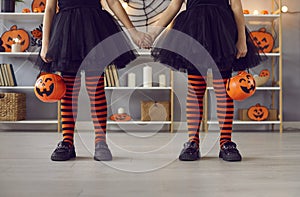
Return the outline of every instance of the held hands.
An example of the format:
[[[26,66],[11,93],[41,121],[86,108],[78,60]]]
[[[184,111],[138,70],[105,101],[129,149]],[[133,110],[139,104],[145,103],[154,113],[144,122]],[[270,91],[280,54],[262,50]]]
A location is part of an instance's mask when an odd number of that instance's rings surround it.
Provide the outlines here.
[[[131,34],[131,37],[136,45],[140,48],[145,48],[149,47],[149,49],[152,44],[153,43],[152,38],[149,34],[135,30],[136,29],[131,29],[133,30],[129,30],[130,36]]]

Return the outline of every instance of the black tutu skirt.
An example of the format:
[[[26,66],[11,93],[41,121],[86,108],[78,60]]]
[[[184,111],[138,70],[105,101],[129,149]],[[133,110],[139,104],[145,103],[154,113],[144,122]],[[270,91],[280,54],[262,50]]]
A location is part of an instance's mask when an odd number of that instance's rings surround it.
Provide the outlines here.
[[[237,50],[236,45],[238,33],[237,32],[237,27],[234,18],[233,13],[227,0],[196,0],[192,1],[188,1],[187,9],[179,14],[168,29],[161,34],[151,53],[155,60],[167,65],[173,69],[185,72],[196,72],[194,71],[206,72],[208,68],[220,71],[241,71],[258,65],[263,60],[254,44],[247,29],[245,27],[245,32],[247,40],[248,51],[246,56],[240,59],[236,59]]]
[[[114,64],[118,68],[123,68],[131,61],[137,58],[137,53],[132,45],[130,40],[115,19],[106,11],[102,9],[99,0],[90,0],[85,2],[85,5],[81,5],[86,1],[77,0],[74,1],[68,0],[61,1],[60,11],[54,16],[51,28],[51,32],[48,51],[47,52],[46,57],[52,60],[50,63],[46,63],[39,57],[36,64],[42,72],[54,72],[58,71],[68,73],[76,73],[80,70],[85,69],[98,71],[110,64]],[[80,5],[76,5],[76,3],[80,3]]]

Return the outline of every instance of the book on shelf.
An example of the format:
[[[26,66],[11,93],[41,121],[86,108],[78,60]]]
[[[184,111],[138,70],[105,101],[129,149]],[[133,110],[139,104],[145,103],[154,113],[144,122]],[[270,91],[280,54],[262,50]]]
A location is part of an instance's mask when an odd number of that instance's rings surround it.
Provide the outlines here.
[[[14,70],[12,64],[0,64],[0,82],[1,86],[17,86],[16,78],[15,77]]]
[[[108,69],[108,65],[105,69],[105,78],[107,86],[107,87],[111,87],[110,75]]]
[[[3,78],[4,75],[2,73],[2,68],[1,67],[3,66],[0,65],[0,86],[4,86],[5,85],[4,80],[4,76]]]
[[[115,84],[115,87],[119,87],[120,86],[119,83],[119,79],[118,72],[115,65],[111,65],[111,67],[112,71]]]
[[[110,65],[106,67],[105,72],[105,82],[107,87],[119,87],[119,79],[118,72],[115,65]]]
[[[111,82],[111,86],[114,87],[115,87],[115,80],[113,74],[111,65],[109,65],[108,68],[110,78]]]

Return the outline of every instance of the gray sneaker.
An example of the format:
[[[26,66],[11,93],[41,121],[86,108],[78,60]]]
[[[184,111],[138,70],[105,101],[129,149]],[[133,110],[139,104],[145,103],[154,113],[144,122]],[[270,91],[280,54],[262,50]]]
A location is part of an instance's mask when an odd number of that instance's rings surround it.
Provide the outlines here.
[[[94,160],[99,161],[111,161],[112,159],[112,155],[109,149],[107,144],[105,143],[107,142],[101,141],[97,143],[96,143],[95,147],[95,151]]]

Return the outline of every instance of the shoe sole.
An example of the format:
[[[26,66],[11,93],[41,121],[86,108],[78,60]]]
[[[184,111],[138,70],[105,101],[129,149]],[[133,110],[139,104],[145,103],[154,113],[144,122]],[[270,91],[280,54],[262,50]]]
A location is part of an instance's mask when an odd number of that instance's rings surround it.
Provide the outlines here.
[[[200,157],[197,153],[197,155],[181,155],[179,156],[179,160],[184,161],[195,161],[200,159]]]
[[[94,156],[94,160],[99,161],[112,161],[112,158],[102,158],[100,159]]]
[[[73,159],[77,158],[76,157],[76,153],[74,153],[69,157],[64,157],[66,158],[59,157],[51,156],[51,160],[54,161],[67,161]]]
[[[242,159],[240,156],[228,158],[225,157],[225,159],[222,152],[219,153],[219,158],[223,159],[225,161],[232,162],[241,161]]]

